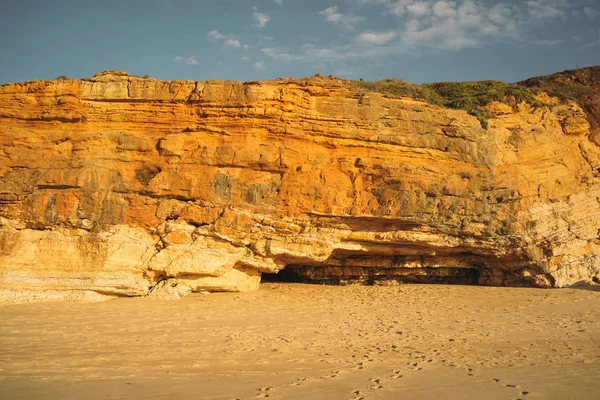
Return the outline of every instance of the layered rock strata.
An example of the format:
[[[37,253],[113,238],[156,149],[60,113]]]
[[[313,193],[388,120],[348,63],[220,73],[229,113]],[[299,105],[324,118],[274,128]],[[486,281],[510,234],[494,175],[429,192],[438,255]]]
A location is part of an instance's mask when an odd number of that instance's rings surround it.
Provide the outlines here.
[[[0,90],[0,297],[5,301],[28,301],[36,299],[101,299],[116,296],[176,297],[195,291],[245,291],[257,289],[262,274],[284,271],[298,280],[332,283],[359,281],[443,282],[493,285],[568,286],[600,277],[600,149],[590,138],[590,125],[579,105],[547,98],[543,107],[488,105],[493,117],[485,130],[477,119],[462,111],[442,108],[412,99],[358,92],[345,82],[334,78],[282,79],[267,82],[171,81],[134,77],[119,70],[80,80],[61,79],[1,85]]]

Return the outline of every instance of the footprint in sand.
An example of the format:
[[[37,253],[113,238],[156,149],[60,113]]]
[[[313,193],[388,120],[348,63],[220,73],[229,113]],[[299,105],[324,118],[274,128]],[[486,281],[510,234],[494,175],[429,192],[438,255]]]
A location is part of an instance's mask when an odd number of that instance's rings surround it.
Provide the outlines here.
[[[528,391],[522,390],[519,394],[514,400],[523,400],[523,397],[528,395],[529,393]],[[514,384],[504,384],[503,386],[507,388],[514,389],[519,388],[519,386]],[[492,378],[492,381],[495,383],[499,383],[500,381],[500,379],[496,378]]]
[[[399,379],[403,377],[402,373],[401,375],[401,370],[393,370],[393,375],[390,375],[389,378],[394,379]]]
[[[364,365],[366,364],[362,361],[358,362],[353,368],[354,369],[364,369],[366,365]]]
[[[410,368],[410,369],[418,371],[423,369],[424,368],[420,367],[418,363],[408,363]]]
[[[299,378],[295,381],[297,382],[292,383],[292,386],[298,386],[303,384],[306,383],[307,379],[306,377],[302,377],[304,378]]]
[[[267,387],[264,387],[259,389],[258,388],[259,392],[256,397],[263,398],[269,397],[269,393],[267,393],[273,389],[272,385]]]
[[[381,385],[381,380],[378,378],[373,378],[369,380],[372,384],[371,389],[382,389],[383,387],[382,383]]]

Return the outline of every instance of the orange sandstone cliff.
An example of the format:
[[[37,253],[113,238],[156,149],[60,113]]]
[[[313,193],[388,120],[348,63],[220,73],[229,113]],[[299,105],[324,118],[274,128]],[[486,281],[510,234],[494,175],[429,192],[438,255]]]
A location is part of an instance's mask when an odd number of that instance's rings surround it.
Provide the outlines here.
[[[299,280],[330,283],[360,281],[438,282],[559,287],[595,280],[600,277],[600,149],[593,139],[589,116],[575,103],[541,95],[542,106],[490,104],[487,128],[464,111],[443,108],[417,100],[375,93],[359,93],[344,81],[321,77],[304,80],[281,79],[268,82],[170,81],[133,77],[122,71],[109,71],[84,80],[33,81],[0,86],[0,298],[3,302],[57,299],[95,300],[117,296],[178,297],[194,291],[245,291],[257,289],[262,274],[283,271]]]

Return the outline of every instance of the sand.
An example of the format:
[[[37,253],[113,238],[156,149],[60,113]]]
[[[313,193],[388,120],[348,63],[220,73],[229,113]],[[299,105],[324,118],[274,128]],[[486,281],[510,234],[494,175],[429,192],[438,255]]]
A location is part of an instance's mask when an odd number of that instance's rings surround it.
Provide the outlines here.
[[[432,285],[372,286],[353,285],[342,287],[277,283],[266,283],[258,292],[239,294],[224,293],[196,294],[177,301],[154,300],[145,298],[119,299],[98,303],[46,303],[0,306],[0,399],[245,399],[266,397],[278,399],[597,399],[600,392],[600,291],[568,289],[555,290]]]

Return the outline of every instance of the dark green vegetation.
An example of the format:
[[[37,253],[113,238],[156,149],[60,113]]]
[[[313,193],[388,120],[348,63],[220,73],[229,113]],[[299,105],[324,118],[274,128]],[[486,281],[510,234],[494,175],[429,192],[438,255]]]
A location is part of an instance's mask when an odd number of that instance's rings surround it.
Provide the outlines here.
[[[482,124],[482,127],[487,129],[487,120],[492,117],[488,111],[482,107],[494,101],[504,103],[514,107],[522,102],[537,106],[539,106],[532,91],[524,87],[513,84],[509,84],[499,81],[479,81],[475,82],[442,82],[423,85],[432,90],[441,97],[441,105],[449,108],[465,110],[470,114],[476,116]]]
[[[531,78],[517,84],[527,87],[536,92],[541,91],[547,92],[550,95],[558,98],[563,101],[568,100],[580,101],[589,96],[597,96],[600,89],[600,66],[583,68],[565,71],[551,75]]]
[[[571,100],[578,101],[586,111],[585,103],[597,98],[600,87],[600,67],[590,67],[541,77],[532,78],[522,82],[509,84],[501,81],[449,82],[441,82],[421,85],[409,83],[395,78],[376,81],[352,81],[352,85],[359,93],[374,92],[420,99],[429,103],[454,109],[464,110],[479,119],[483,127],[487,129],[487,120],[492,117],[483,106],[495,101],[504,103],[514,107],[523,101],[535,107],[540,106],[534,95],[543,91],[558,98],[562,101]]]
[[[403,97],[409,97],[423,100],[435,105],[442,105],[442,98],[436,92],[425,85],[414,84],[395,78],[389,78],[376,81],[351,81],[360,92],[375,92]]]
[[[421,99],[429,103],[454,109],[464,110],[478,118],[484,128],[487,128],[487,120],[492,116],[482,107],[494,101],[505,103],[514,107],[524,101],[532,105],[538,105],[531,90],[523,86],[496,81],[456,82],[443,82],[419,85],[413,84],[397,79],[385,79],[372,82],[361,81],[355,82],[357,88],[369,91],[383,93],[398,96],[403,96]]]

